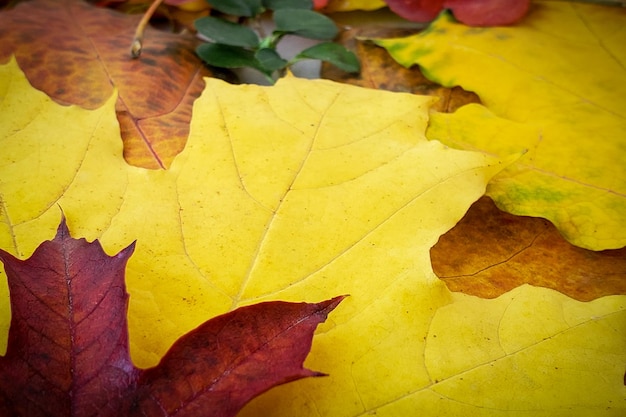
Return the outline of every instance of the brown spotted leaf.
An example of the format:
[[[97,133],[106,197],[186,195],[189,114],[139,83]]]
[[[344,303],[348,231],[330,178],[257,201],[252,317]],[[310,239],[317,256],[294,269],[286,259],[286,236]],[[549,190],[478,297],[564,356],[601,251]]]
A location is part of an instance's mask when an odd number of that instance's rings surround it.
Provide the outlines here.
[[[169,166],[174,156],[182,150],[187,139],[193,102],[205,86],[202,77],[210,75],[194,53],[194,39],[190,36],[184,36],[148,28],[145,35],[143,52],[140,59],[131,59],[129,49],[139,17],[91,6],[78,0],[36,0],[19,4],[13,9],[0,13],[0,62],[7,62],[11,55],[15,55],[20,66],[33,86],[45,92],[60,104],[74,104],[90,109],[99,108],[111,95],[115,86],[120,95],[116,107],[125,146],[125,158],[132,164],[148,168],[163,168]]]
[[[380,38],[405,36],[418,30],[416,27],[404,28],[365,25],[360,27],[356,27],[342,32],[337,41],[356,54],[361,62],[361,71],[357,74],[347,73],[331,65],[323,64],[322,69],[322,76],[328,79],[369,88],[400,92],[409,92],[415,94],[436,96],[439,100],[432,105],[433,110],[444,112],[452,112],[464,105],[471,102],[479,102],[479,98],[474,93],[466,91],[459,87],[449,88],[444,87],[427,79],[416,67],[412,68],[404,67],[391,58],[387,52],[370,42],[357,40],[361,38]]]
[[[487,298],[495,298],[523,284],[552,288],[580,301],[590,301],[608,295],[626,294],[626,248],[597,252],[577,247],[567,242],[550,222],[544,219],[513,215],[500,211],[489,197],[483,197],[473,205],[463,219],[452,229],[440,238],[438,242],[431,250],[433,269],[451,290]]]
[[[134,243],[114,256],[107,256],[98,241],[89,244],[85,239],[72,239],[64,220],[54,239],[41,244],[28,260],[20,260],[0,249],[0,259],[4,264],[10,288],[12,315],[6,356],[0,358],[0,417],[134,416],[153,417],[233,416],[251,399],[274,386],[306,377],[323,375],[301,366],[310,349],[314,330],[341,301],[341,296],[318,304],[267,302],[240,308],[209,320],[176,341],[157,366],[143,370],[134,366],[129,355],[127,316],[128,296],[125,285],[125,266],[134,249]]]

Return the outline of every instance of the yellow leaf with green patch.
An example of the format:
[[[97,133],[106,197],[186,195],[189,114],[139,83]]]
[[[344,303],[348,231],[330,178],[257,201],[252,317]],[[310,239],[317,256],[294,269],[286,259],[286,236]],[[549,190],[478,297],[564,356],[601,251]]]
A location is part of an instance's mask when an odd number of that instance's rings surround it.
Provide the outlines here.
[[[241,415],[288,416],[352,416],[372,414],[395,416],[402,411],[427,415],[457,414],[472,406],[475,415],[521,415],[521,411],[547,410],[553,414],[595,411],[598,416],[624,411],[622,376],[626,354],[623,349],[625,296],[606,297],[591,303],[577,303],[552,290],[521,288],[490,301],[451,293],[432,272],[428,250],[483,192],[486,182],[508,163],[474,152],[453,150],[424,137],[431,98],[364,89],[330,82],[285,78],[272,87],[230,85],[218,80],[207,80],[207,88],[195,104],[189,143],[167,171],[154,171],[125,165],[122,148],[114,110],[114,97],[101,109],[90,111],[59,106],[31,88],[13,61],[2,69],[0,114],[11,111],[15,118],[1,134],[0,193],[4,229],[0,233],[1,247],[22,258],[29,256],[39,241],[52,237],[63,209],[73,235],[99,239],[111,255],[137,239],[136,249],[127,266],[131,354],[138,366],[153,366],[175,339],[211,316],[265,300],[314,301],[338,294],[351,294],[318,331],[306,367],[329,373],[329,377],[283,385],[250,403]],[[573,386],[593,387],[601,396],[576,392]],[[483,384],[490,374],[507,392],[494,392],[497,383]],[[519,400],[507,406],[506,393],[517,392]],[[2,320],[9,323],[5,302]],[[549,360],[549,366],[537,366],[537,361]],[[78,124],[69,129],[68,119]]]
[[[478,94],[486,107],[469,105],[450,115],[438,114],[432,117],[427,136],[455,147],[502,155],[527,150],[526,156],[494,178],[487,191],[501,208],[514,214],[544,217],[552,221],[569,241],[579,246],[597,250],[624,247],[626,243],[626,171],[623,167],[626,157],[626,54],[626,9],[565,2],[537,2],[529,15],[519,25],[508,27],[476,28],[459,24],[448,14],[443,14],[424,32],[407,38],[378,40],[396,60],[407,67],[417,63],[428,77],[445,86],[459,85]]]

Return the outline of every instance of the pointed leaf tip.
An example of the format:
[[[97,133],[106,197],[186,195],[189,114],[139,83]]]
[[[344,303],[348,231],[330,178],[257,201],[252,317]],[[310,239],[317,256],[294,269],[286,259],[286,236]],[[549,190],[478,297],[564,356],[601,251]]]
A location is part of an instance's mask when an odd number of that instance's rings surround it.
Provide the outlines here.
[[[341,296],[318,303],[295,303],[276,301],[259,303],[240,308],[209,320],[176,341],[157,366],[146,370],[140,381],[141,391],[137,404],[144,410],[159,406],[168,415],[182,408],[187,409],[220,410],[219,416],[234,416],[248,401],[275,386],[307,377],[318,377],[326,374],[304,368],[303,363],[310,350],[315,329],[346,296]],[[173,390],[180,394],[175,399],[170,395]]]
[[[318,377],[326,374],[304,368],[303,363],[310,350],[315,329],[342,300],[342,296],[318,303],[267,302],[243,307],[208,321],[179,339],[156,367],[143,371],[135,367],[130,358],[126,315],[129,297],[125,285],[125,266],[137,243],[132,243],[113,256],[107,256],[99,241],[71,238],[66,217],[62,216],[55,238],[41,243],[30,258],[22,261],[0,250],[0,257],[5,263],[11,296],[12,316],[7,353],[0,360],[0,415],[35,415],[24,409],[46,408],[46,416],[72,416],[72,410],[92,408],[104,412],[97,415],[154,415],[153,410],[160,410],[159,415],[173,416],[181,408],[190,416],[205,415],[203,410],[210,410],[221,417],[234,416],[248,401],[275,386],[306,377]]]
[[[127,315],[128,296],[124,281],[126,262],[134,247],[134,243],[113,257],[107,255],[98,241],[90,243],[85,239],[72,239],[66,220],[63,215],[54,239],[42,243],[27,260],[4,258],[10,294],[12,316],[6,355],[0,359],[0,412],[3,406],[9,415],[41,415],[23,410],[46,409],[46,415],[54,416],[71,415],[71,410],[89,405],[95,409],[120,407],[121,394],[129,390],[136,378],[137,371],[130,359],[128,342]]]

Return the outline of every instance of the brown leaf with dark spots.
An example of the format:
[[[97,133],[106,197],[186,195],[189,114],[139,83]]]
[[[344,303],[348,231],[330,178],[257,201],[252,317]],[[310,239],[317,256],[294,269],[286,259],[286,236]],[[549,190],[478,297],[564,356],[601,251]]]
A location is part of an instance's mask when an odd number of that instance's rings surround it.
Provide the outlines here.
[[[474,93],[466,91],[459,87],[451,88],[443,87],[427,79],[417,67],[405,68],[392,59],[386,50],[359,38],[385,38],[406,36],[417,31],[414,29],[397,29],[386,27],[358,27],[342,32],[337,41],[356,54],[361,62],[361,72],[355,75],[347,73],[329,64],[322,64],[322,77],[336,81],[375,89],[435,96],[440,98],[432,107],[433,110],[444,112],[453,112],[461,106],[471,102],[481,102]]]
[[[277,302],[267,302],[240,308],[209,320],[176,341],[157,366],[144,370],[136,368],[130,359],[127,323],[128,296],[124,281],[125,266],[134,249],[134,243],[114,256],[107,256],[98,242],[89,243],[84,239],[72,239],[63,220],[54,239],[41,244],[29,259],[21,261],[0,249],[0,259],[4,264],[9,283],[12,313],[7,352],[0,360],[0,417],[77,416],[233,416],[251,399],[274,386],[306,377],[323,375],[302,367],[311,346],[314,330],[344,298],[339,297],[316,304]]]
[[[434,271],[447,285],[451,290],[487,298],[494,298],[525,283],[554,289],[580,301],[589,301],[606,295],[626,294],[626,248],[596,252],[573,246],[562,237],[551,223],[544,219],[512,215],[499,211],[491,199],[484,197],[471,207],[467,214],[455,227],[441,237],[436,245],[430,251]]]
[[[0,62],[7,62],[11,55],[15,55],[20,66],[33,86],[45,92],[60,104],[74,104],[90,109],[100,107],[113,92],[113,86],[118,89],[117,111],[125,147],[125,157],[131,164],[148,168],[165,168],[183,148],[187,138],[193,102],[205,87],[201,77],[211,75],[194,53],[195,41],[192,36],[184,36],[147,28],[141,59],[131,59],[129,49],[140,16],[125,15],[108,9],[97,8],[76,0],[35,0],[19,4],[13,9],[0,13]]]

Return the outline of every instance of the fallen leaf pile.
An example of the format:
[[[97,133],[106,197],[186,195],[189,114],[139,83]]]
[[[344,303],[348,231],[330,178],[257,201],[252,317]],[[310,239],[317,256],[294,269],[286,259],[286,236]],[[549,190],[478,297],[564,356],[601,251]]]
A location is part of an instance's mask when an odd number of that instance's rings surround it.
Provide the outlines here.
[[[166,171],[154,171],[128,166],[122,158],[113,97],[101,108],[92,111],[60,106],[30,87],[14,62],[2,67],[2,114],[10,115],[2,126],[3,159],[0,174],[5,228],[0,236],[2,248],[20,258],[29,257],[40,242],[53,236],[62,206],[73,234],[99,240],[107,253],[117,253],[136,239],[137,247],[127,266],[130,348],[135,367],[154,367],[178,337],[210,318],[246,305],[271,300],[329,299],[338,294],[351,294],[327,324],[320,326],[306,366],[330,374],[327,378],[300,381],[273,389],[242,409],[241,415],[317,415],[352,416],[374,412],[380,415],[399,415],[418,409],[427,415],[495,410],[494,414],[544,411],[552,415],[572,415],[572,410],[592,410],[601,416],[624,411],[623,348],[626,296],[610,296],[588,303],[576,302],[555,291],[522,286],[491,301],[451,292],[432,272],[428,249],[461,218],[467,207],[483,193],[486,182],[506,164],[480,153],[452,150],[423,137],[431,98],[369,90],[329,82],[284,78],[274,87],[234,86],[209,78],[206,90],[196,102],[187,146]],[[80,124],[72,131],[64,121],[71,118]]]
[[[576,3],[547,1],[534,3],[530,13],[519,25],[509,27],[471,28],[455,22],[449,14],[443,14],[427,31],[404,38],[377,40],[396,60],[408,67],[418,63],[428,77],[445,86],[461,85],[464,89],[476,92],[485,106],[470,104],[451,114],[437,114],[432,117],[427,136],[457,148],[475,150],[498,155],[527,150],[526,155],[495,178],[486,192],[501,208],[514,214],[548,218],[569,241],[579,246],[595,250],[620,248],[626,245],[626,171],[623,166],[626,149],[622,139],[626,133],[626,80],[624,46],[626,42],[626,12],[623,8],[605,7]]]
[[[269,302],[241,308],[208,321],[179,339],[155,367],[143,370],[135,367],[129,356],[127,317],[128,295],[125,290],[124,269],[134,250],[134,243],[110,258],[99,244],[72,239],[64,220],[53,240],[42,243],[29,260],[21,261],[0,249],[0,260],[4,263],[11,292],[12,320],[6,356],[0,358],[0,416],[198,416],[202,415],[233,416],[253,397],[278,384],[320,374],[303,368],[302,364],[309,351],[314,330],[341,301],[341,297],[317,304]]]

